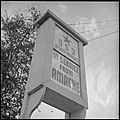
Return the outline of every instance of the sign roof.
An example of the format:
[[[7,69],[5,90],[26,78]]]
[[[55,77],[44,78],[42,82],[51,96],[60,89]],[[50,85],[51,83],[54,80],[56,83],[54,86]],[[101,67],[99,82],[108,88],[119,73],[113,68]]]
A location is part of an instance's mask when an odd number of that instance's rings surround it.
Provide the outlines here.
[[[58,17],[52,12],[48,9],[46,13],[32,25],[35,27],[36,24],[39,24],[40,25],[44,22],[50,17],[51,18],[63,27],[67,30],[69,31],[67,32],[69,32],[73,35],[84,44],[82,45],[84,46],[88,44],[88,41],[78,33],[72,28],[62,20]]]

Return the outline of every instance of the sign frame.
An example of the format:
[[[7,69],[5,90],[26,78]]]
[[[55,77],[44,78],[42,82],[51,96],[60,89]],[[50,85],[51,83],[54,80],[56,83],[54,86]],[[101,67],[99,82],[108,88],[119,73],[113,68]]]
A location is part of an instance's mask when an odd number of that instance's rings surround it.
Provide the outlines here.
[[[83,50],[83,46],[87,45],[88,44],[86,40],[81,36],[77,33],[63,21],[59,18],[53,13],[49,10],[41,18],[34,23],[35,24],[33,25],[38,27],[37,38],[34,49],[34,52],[32,60],[31,67],[29,75],[29,79],[27,83],[27,87],[26,90],[20,118],[29,118],[33,111],[41,102],[42,101],[46,103],[64,111],[67,113],[72,114],[69,116],[74,116],[73,112],[78,111],[84,109],[88,109],[87,92],[86,83],[85,72],[84,59]],[[80,68],[79,76],[81,76],[80,79],[80,86],[81,92],[80,96],[79,96],[64,88],[55,83],[50,79],[51,73],[52,56],[54,45],[55,30],[56,24],[60,26],[62,28],[68,33],[76,39],[74,40],[78,40],[78,53]],[[33,102],[35,98],[37,98],[37,102]],[[40,99],[38,95],[37,95],[39,92],[40,96]]]

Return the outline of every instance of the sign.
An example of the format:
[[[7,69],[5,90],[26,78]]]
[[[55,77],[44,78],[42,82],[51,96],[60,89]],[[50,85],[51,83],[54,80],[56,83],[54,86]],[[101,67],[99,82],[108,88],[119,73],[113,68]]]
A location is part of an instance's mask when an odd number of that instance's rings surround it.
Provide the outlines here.
[[[57,108],[66,112],[65,117],[66,118],[71,119],[73,118],[78,119],[85,118],[86,110],[88,107],[87,99],[86,80],[85,76],[84,63],[83,46],[87,44],[87,41],[85,40],[66,24],[58,17],[48,10],[47,13],[34,23],[33,27],[37,27],[38,31],[37,38],[32,60],[31,65],[28,82],[27,81],[27,86],[20,116],[20,119],[30,119],[30,117],[33,112],[38,106],[41,102],[42,101]],[[79,66],[82,65],[82,67]],[[81,44],[80,46],[78,45]]]
[[[79,64],[78,53],[78,42],[65,32],[58,27],[56,26],[55,34],[54,47],[55,49],[70,59],[76,63]]]
[[[68,59],[66,58],[62,55],[54,50],[53,49],[52,62],[51,76],[51,80],[63,87],[78,95],[80,95],[80,87],[79,72],[79,67]]]

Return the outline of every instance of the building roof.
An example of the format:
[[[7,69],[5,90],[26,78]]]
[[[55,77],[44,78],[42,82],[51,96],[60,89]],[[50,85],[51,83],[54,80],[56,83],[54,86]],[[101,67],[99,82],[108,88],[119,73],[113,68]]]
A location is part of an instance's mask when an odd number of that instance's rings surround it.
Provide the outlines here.
[[[57,16],[51,11],[48,9],[46,13],[32,25],[35,26],[37,24],[41,25],[42,23],[46,21],[49,17],[51,18],[59,24],[74,36],[83,43],[83,47],[84,46],[88,44],[88,41],[78,33],[72,28]]]

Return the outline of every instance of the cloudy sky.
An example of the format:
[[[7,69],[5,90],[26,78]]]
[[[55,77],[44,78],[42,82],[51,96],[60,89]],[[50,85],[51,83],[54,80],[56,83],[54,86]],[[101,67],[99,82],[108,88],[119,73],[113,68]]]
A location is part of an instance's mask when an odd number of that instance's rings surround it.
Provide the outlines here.
[[[87,43],[89,44],[84,47],[84,53],[86,73],[87,88],[88,94],[88,102],[89,108],[87,112],[86,118],[118,118],[118,75],[119,77],[118,70],[118,61],[119,55],[118,51],[119,47],[119,37],[118,33],[119,29],[119,21],[118,23],[119,15],[119,3],[113,2],[36,2],[12,1],[8,2],[6,1],[2,1],[1,8],[1,13],[4,13],[4,9],[6,9],[9,15],[15,14],[14,13],[14,11],[19,9],[20,8],[21,12],[25,14],[24,10],[29,6],[27,5],[33,5],[37,6],[38,9],[43,11],[43,13],[48,9],[49,9],[64,21],[68,24],[87,40],[90,41]],[[32,115],[31,118],[64,118],[65,114],[64,112],[52,107],[47,105],[43,102],[39,107],[39,109],[36,109]],[[88,24],[83,24],[87,22]]]

